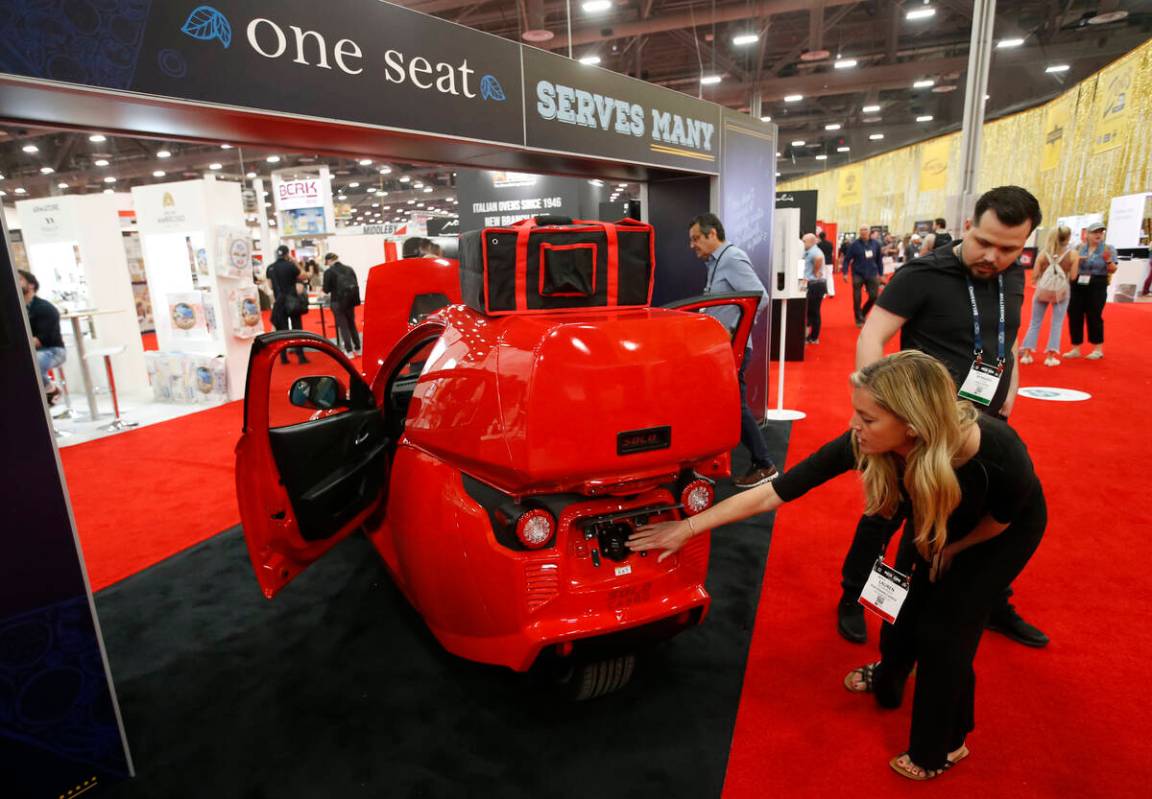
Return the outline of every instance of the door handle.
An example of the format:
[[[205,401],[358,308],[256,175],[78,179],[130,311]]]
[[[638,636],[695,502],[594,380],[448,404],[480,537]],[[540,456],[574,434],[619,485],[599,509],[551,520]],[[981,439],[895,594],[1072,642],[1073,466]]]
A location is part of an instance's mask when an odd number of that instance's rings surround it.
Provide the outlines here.
[[[359,446],[369,439],[370,435],[370,431],[366,428],[362,428],[355,437],[354,442],[354,446]]]

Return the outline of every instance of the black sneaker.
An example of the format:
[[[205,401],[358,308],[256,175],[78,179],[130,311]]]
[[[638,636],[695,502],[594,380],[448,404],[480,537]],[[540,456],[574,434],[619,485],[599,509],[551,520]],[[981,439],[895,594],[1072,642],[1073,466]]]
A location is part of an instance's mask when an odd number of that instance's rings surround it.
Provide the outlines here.
[[[864,609],[859,603],[842,601],[837,608],[838,621],[837,628],[840,635],[850,642],[862,644],[867,641],[867,631],[864,616]]]
[[[733,485],[739,489],[750,489],[764,484],[771,481],[778,475],[778,471],[776,467],[772,465],[766,466],[754,466],[746,473],[740,477],[733,479]]]
[[[1036,648],[1045,647],[1049,642],[1049,637],[1035,626],[1023,620],[1015,610],[1013,605],[1007,603],[992,613],[986,624],[986,629],[1000,633],[1021,644]]]

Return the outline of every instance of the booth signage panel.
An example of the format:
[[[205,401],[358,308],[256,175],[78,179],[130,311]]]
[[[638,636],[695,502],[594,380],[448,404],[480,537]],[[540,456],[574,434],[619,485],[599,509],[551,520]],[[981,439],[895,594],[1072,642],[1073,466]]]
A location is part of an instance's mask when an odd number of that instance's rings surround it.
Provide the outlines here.
[[[278,210],[284,210],[308,208],[322,208],[325,202],[324,187],[320,179],[316,177],[302,180],[294,180],[276,181],[275,194],[275,200]]]
[[[29,244],[48,243],[67,243],[79,241],[80,235],[71,202],[71,197],[16,201],[16,205],[24,241]]]
[[[776,192],[775,199],[775,208],[779,209],[788,208],[796,208],[800,210],[800,231],[801,235],[815,232],[817,216],[818,190],[801,190]]]
[[[188,181],[133,187],[132,194],[137,213],[137,225],[143,233],[161,232],[182,232],[201,229],[207,226],[206,211],[201,180]]]
[[[528,147],[576,154],[603,155],[618,160],[715,174],[719,173],[720,107],[678,92],[587,65],[531,47],[524,47],[525,143]]]
[[[458,210],[460,229],[470,230],[511,224],[526,218],[539,215],[555,215],[581,218],[587,215],[581,212],[580,187],[586,185],[584,179],[556,176],[534,175],[494,171],[461,169],[457,173]]]
[[[70,83],[191,100],[489,141],[522,144],[519,44],[386,3],[368,1],[315,3],[303,0],[258,4],[236,0],[216,0],[208,6],[193,2],[144,3],[132,0],[115,0],[93,9],[82,30],[65,9],[40,15],[13,13],[0,23],[0,35],[11,45],[0,59],[0,71]]]
[[[1150,232],[1145,222],[1152,216],[1152,192],[1115,197],[1111,199],[1106,242],[1118,249],[1136,249],[1150,246]]]

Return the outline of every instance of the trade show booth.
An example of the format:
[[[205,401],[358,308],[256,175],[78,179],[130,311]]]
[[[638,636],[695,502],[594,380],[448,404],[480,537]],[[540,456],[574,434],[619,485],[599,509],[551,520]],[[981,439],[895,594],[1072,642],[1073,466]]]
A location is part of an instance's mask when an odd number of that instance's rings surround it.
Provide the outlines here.
[[[669,301],[701,293],[706,272],[685,245],[690,217],[714,209],[726,223],[729,241],[745,249],[766,287],[789,298],[796,289],[794,252],[786,253],[784,287],[776,282],[773,215],[776,127],[705,101],[384,3],[339,0],[321,7],[293,0],[259,12],[235,1],[194,9],[167,3],[109,11],[94,29],[61,40],[49,34],[50,17],[30,19],[45,35],[17,43],[0,60],[0,106],[8,120],[78,130],[267,146],[354,156],[366,155],[465,167],[643,183],[643,213],[656,228],[655,296]],[[116,379],[152,393],[168,403],[242,398],[253,336],[264,328],[250,274],[252,235],[245,222],[240,185],[211,178],[138,186],[131,190],[159,351],[145,360],[117,209],[124,203],[116,194],[51,199],[61,208],[56,230],[23,228],[31,264],[58,274],[54,297],[108,314],[93,317],[98,338],[117,343]],[[75,730],[63,723],[27,729],[0,715],[0,730],[35,752],[40,768],[18,777],[24,793],[63,794],[74,788],[77,771],[103,786],[134,775],[80,552],[45,405],[36,413],[39,384],[11,269],[0,275],[5,310],[0,348],[17,390],[27,397],[24,449],[7,449],[8,468],[53,491],[15,497],[12,512],[37,534],[10,539],[0,581],[66,571],[76,578],[51,596],[38,592],[8,597],[0,610],[0,630],[53,606],[72,607],[71,638],[51,640],[28,674],[53,668],[55,650],[86,640],[78,655],[91,678],[61,715],[99,719],[102,747],[77,750]],[[331,194],[290,191],[279,205],[281,237],[333,234]],[[752,330],[753,359],[747,371],[750,407],[763,419],[767,403],[770,313],[761,313]],[[375,247],[387,255],[389,236],[330,235],[323,247],[362,270],[372,265]],[[767,540],[744,546],[742,584],[759,587]],[[83,63],[65,57],[82,44],[98,54]],[[159,779],[154,762],[136,760],[138,773]],[[118,42],[114,52],[105,45],[113,28]],[[28,200],[30,214],[47,201]]]

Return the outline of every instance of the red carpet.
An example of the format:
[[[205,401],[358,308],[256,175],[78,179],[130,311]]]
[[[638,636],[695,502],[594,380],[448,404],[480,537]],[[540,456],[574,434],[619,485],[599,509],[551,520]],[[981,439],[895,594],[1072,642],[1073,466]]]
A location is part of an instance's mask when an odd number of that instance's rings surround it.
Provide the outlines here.
[[[97,591],[238,523],[239,518],[234,485],[234,448],[242,426],[242,403],[234,402],[154,425],[62,449],[60,454],[92,588]]]
[[[972,756],[927,788],[903,779],[889,769],[887,759],[906,750],[909,710],[879,711],[870,698],[850,694],[840,685],[844,673],[875,658],[878,624],[872,623],[868,645],[847,644],[836,632],[834,606],[839,594],[839,569],[863,504],[855,477],[844,476],[783,509],[776,524],[727,775],[724,799],[770,796],[909,795],[1011,797],[1146,797],[1152,772],[1152,732],[1146,686],[1150,655],[1148,564],[1152,547],[1146,507],[1152,451],[1145,408],[1152,393],[1152,370],[1147,343],[1152,337],[1152,304],[1106,307],[1107,358],[1099,362],[1069,361],[1058,367],[1023,366],[1022,385],[1076,388],[1093,394],[1090,402],[1064,403],[1019,399],[1012,422],[1029,446],[1049,502],[1050,522],[1043,544],[1015,586],[1017,608],[1053,638],[1046,650],[1031,650],[989,632],[977,658],[977,728],[968,741]],[[808,418],[793,425],[788,460],[791,465],[846,428],[850,412],[848,385],[856,331],[851,321],[850,298],[844,294],[824,304],[826,330],[803,364],[788,365],[785,405],[808,411]]]

